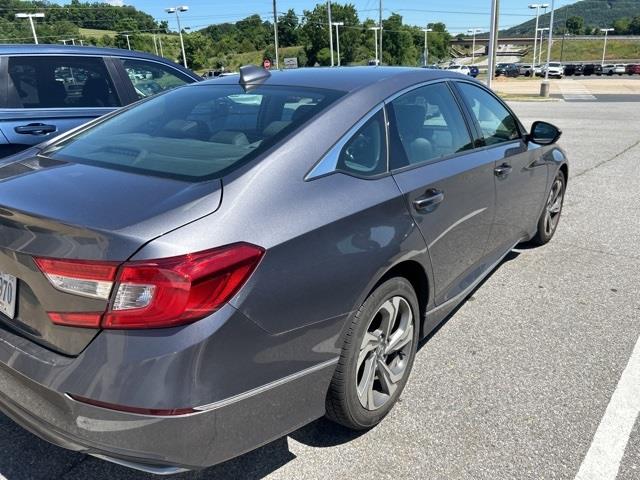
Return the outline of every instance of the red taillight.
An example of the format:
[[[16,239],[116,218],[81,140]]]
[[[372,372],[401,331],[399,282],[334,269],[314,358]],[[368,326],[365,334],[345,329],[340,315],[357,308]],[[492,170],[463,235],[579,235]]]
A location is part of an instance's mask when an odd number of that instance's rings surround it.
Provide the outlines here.
[[[126,262],[120,266],[114,280],[113,272],[105,267],[113,267],[112,263],[96,262],[95,278],[89,279],[86,273],[78,274],[68,264],[90,266],[89,262],[61,261],[37,258],[36,263],[56,288],[71,293],[99,298],[96,292],[103,292],[108,289],[105,299],[111,296],[111,301],[106,312],[91,313],[83,312],[49,312],[53,323],[83,327],[98,327],[119,329],[136,328],[157,328],[174,326],[194,321],[204,317],[216,310],[233,296],[245,282],[257,265],[264,252],[260,247],[242,243],[186,255],[155,260]]]

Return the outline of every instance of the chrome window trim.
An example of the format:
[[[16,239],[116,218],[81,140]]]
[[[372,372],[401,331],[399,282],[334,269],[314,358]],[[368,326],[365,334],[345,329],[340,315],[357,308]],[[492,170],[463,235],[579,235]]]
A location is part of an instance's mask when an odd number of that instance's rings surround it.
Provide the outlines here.
[[[382,110],[384,113],[384,102],[378,104],[372,109],[344,134],[324,156],[315,165],[307,174],[304,178],[304,181],[309,181],[335,173],[340,172],[337,168],[337,166],[340,154],[345,145],[350,141],[360,128],[364,126],[367,122]],[[357,178],[370,179],[378,178],[382,175],[386,175],[389,171],[388,167],[389,157],[388,141],[386,141],[387,169],[383,174],[379,174],[368,177],[362,176]],[[388,140],[388,128],[385,124],[385,140]],[[386,124],[386,111],[384,116]],[[347,174],[347,172],[341,172]]]

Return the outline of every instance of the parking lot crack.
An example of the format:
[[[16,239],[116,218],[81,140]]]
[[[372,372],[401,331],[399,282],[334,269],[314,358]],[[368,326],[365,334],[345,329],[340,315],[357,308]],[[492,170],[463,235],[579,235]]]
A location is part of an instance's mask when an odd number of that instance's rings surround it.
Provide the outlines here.
[[[59,475],[58,479],[64,479],[65,477],[88,459],[88,455],[83,455],[78,461],[69,466],[69,468],[67,469]]]
[[[631,145],[627,147],[613,156],[596,164],[591,167],[584,170],[572,176],[573,178],[577,178],[598,168],[618,158],[636,147],[640,145],[640,139]]]

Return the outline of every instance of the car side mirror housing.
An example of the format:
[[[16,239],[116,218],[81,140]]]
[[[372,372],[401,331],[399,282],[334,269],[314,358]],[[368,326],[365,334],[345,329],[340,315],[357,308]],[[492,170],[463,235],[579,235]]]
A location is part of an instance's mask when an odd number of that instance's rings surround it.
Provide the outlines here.
[[[531,130],[527,137],[527,141],[540,145],[551,145],[557,142],[562,134],[561,130],[555,126],[547,122],[537,121],[532,124]]]

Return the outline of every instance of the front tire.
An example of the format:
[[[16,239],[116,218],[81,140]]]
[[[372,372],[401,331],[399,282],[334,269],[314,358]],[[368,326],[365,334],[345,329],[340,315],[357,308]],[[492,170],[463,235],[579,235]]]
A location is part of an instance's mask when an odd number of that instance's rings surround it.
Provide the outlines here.
[[[555,233],[559,222],[563,206],[566,184],[566,179],[563,172],[559,170],[555,178],[551,188],[543,211],[538,221],[537,231],[531,242],[540,246],[549,242]]]
[[[351,429],[362,430],[375,426],[390,412],[404,388],[413,365],[418,341],[420,312],[416,295],[410,283],[401,276],[385,281],[374,290],[355,314],[348,329],[339,361],[330,386],[326,402],[326,413],[328,418]]]

